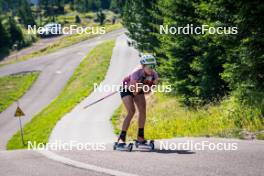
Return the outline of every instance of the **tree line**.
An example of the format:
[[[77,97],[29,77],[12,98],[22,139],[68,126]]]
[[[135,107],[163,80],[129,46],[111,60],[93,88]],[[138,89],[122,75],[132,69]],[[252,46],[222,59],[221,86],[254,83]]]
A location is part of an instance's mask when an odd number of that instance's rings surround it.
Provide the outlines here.
[[[1,58],[9,53],[9,49],[14,47],[19,48],[29,45],[34,41],[37,39],[32,36],[33,37],[24,37],[21,27],[20,27],[18,22],[15,18],[15,16],[19,16],[20,18],[21,24],[27,25],[30,24],[35,24],[35,23],[31,9],[28,2],[25,0],[16,1],[6,0],[0,0],[0,54],[0,58]]]
[[[67,4],[72,11],[76,11],[82,13],[92,11],[99,11],[98,16],[103,17],[104,14],[100,11],[107,8],[116,12],[120,12],[120,0],[37,0],[33,1],[25,0],[0,0],[0,58],[8,54],[9,50],[16,45],[18,49],[29,45],[37,39],[33,36],[26,38],[23,34],[21,27],[27,28],[28,25],[37,25],[37,26],[42,24],[37,23],[37,20],[42,21],[43,18],[50,18],[54,23],[56,20],[56,16],[65,14],[65,8]]]
[[[158,70],[162,77],[173,86],[174,93],[178,95],[184,104],[190,106],[204,105],[211,102],[217,102],[227,95],[232,94],[239,98],[242,103],[246,103],[252,105],[261,103],[264,112],[263,92],[264,88],[264,55],[263,51],[264,45],[263,41],[264,39],[263,32],[264,26],[262,12],[264,8],[264,3],[260,0],[244,0],[240,1],[232,0],[220,0],[216,1],[210,0],[154,0],[150,1],[146,0],[126,0],[123,6],[123,23],[129,31],[129,37],[137,42],[137,46],[141,51],[154,53],[158,57],[159,66]],[[206,24],[212,27],[224,26],[227,27],[237,27],[238,34],[233,35],[203,34],[205,35],[185,34],[177,34],[173,35],[160,33],[160,25],[166,26],[185,26],[189,24],[199,26]]]
[[[87,12],[92,10],[93,11],[97,11],[101,9],[109,9],[113,10],[118,13],[120,10],[119,5],[119,1],[117,0],[69,0],[70,6],[72,10],[76,10],[80,12]]]

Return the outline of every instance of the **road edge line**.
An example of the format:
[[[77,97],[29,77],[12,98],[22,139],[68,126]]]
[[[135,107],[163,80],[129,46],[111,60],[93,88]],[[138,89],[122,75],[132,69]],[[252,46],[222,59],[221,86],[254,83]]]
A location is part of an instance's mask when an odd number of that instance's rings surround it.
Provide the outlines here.
[[[73,160],[69,158],[64,157],[47,150],[33,150],[41,154],[47,158],[64,164],[74,167],[82,169],[91,170],[97,172],[104,173],[109,175],[122,176],[139,176],[137,175],[115,170],[111,169],[105,168],[98,166],[85,163]]]

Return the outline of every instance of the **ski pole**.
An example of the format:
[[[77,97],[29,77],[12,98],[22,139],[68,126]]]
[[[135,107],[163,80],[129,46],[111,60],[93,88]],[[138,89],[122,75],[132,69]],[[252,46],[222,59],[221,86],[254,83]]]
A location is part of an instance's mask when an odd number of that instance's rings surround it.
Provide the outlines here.
[[[95,101],[85,106],[84,105],[84,109],[85,109],[103,100],[117,93],[119,91],[114,91],[116,92],[113,92]]]

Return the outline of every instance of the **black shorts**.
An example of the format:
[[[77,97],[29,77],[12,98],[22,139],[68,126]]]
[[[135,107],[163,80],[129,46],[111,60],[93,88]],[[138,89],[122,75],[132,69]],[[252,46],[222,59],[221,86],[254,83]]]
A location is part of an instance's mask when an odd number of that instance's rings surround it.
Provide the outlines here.
[[[121,98],[125,97],[126,96],[130,96],[134,97],[136,95],[133,95],[133,93],[127,89],[122,89],[124,90],[120,90],[120,94]],[[140,94],[144,94],[144,91],[142,90],[137,94],[139,95]]]

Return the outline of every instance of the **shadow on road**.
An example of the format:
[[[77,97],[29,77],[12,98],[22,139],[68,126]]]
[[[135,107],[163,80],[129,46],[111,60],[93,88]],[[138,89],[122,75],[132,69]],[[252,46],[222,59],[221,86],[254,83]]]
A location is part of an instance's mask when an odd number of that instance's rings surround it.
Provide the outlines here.
[[[138,150],[136,151],[143,152],[153,152],[163,154],[193,154],[197,153],[189,150],[163,150],[155,149],[151,151],[147,150]]]
[[[154,152],[164,154],[171,154],[175,153],[180,154],[195,154],[195,152],[188,150],[162,150],[156,149],[151,152]]]

